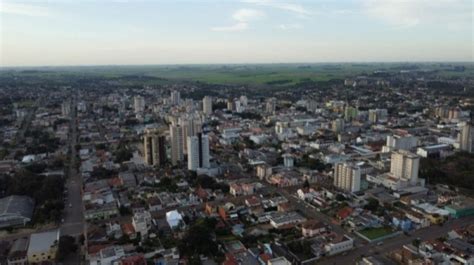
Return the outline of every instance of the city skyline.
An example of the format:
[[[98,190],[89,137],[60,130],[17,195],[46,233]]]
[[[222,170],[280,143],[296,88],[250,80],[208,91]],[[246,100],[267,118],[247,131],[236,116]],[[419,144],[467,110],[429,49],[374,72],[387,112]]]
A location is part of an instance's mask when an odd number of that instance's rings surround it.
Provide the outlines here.
[[[220,1],[82,1],[15,1],[5,0],[0,3],[1,26],[0,31],[2,40],[0,59],[0,66],[120,65],[175,64],[228,64],[261,63],[357,62],[378,62],[472,61],[472,1],[458,0],[428,1],[424,0],[406,1],[385,0],[381,1],[365,0],[355,1],[276,1],[266,0]]]

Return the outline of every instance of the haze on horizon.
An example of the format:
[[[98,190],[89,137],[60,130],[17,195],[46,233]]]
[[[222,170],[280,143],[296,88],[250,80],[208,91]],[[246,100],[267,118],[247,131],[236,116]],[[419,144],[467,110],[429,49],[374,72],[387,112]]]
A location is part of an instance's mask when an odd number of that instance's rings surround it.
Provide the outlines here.
[[[376,61],[394,62],[405,61],[473,61],[473,5],[471,0],[371,0],[311,1],[249,0],[235,1],[163,0],[117,1],[80,0],[24,1],[0,0],[0,66],[87,65],[166,64],[268,63]]]

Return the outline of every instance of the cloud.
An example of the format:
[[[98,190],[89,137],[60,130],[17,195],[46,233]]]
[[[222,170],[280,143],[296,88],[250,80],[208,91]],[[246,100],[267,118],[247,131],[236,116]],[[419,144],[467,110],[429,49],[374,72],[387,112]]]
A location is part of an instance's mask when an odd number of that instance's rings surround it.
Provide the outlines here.
[[[389,0],[363,0],[362,5],[365,12],[367,14],[371,17],[381,20],[388,24],[398,27],[413,27],[422,24],[427,24],[442,23],[446,25],[449,25],[469,22],[472,16],[472,7],[469,0]]]
[[[243,2],[257,5],[270,7],[295,13],[299,15],[304,16],[312,15],[313,13],[299,4],[282,2],[278,2],[271,0],[243,0]]]
[[[212,27],[211,30],[214,31],[225,31],[229,32],[242,31],[246,30],[248,27],[248,23],[242,22],[240,22],[233,25],[229,26]]]
[[[278,27],[279,29],[287,31],[292,30],[299,29],[303,28],[301,24],[296,24],[297,23],[293,24],[280,24]]]
[[[28,4],[14,3],[5,3],[4,1],[0,1],[0,13],[7,14],[19,15],[28,16],[34,16],[45,17],[50,16],[50,12],[47,8]]]
[[[242,22],[247,22],[259,19],[265,16],[266,15],[262,12],[257,10],[251,9],[239,9],[239,10],[235,12],[232,16],[233,19]]]
[[[257,20],[263,18],[266,14],[262,12],[257,10],[251,9],[240,9],[233,13],[232,18],[234,21],[235,19],[235,24],[228,26],[222,26],[212,27],[211,30],[214,31],[226,31],[230,32],[243,31],[249,28],[249,22]]]

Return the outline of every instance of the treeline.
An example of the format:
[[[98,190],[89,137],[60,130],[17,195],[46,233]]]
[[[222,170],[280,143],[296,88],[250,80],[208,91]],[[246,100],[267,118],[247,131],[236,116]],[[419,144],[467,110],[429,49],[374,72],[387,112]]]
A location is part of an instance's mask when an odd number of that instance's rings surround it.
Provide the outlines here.
[[[429,184],[433,184],[437,183],[450,185],[470,190],[474,192],[474,154],[470,154],[465,152],[460,152],[441,161],[437,159],[429,158],[423,158],[420,162],[420,177],[425,179]]]

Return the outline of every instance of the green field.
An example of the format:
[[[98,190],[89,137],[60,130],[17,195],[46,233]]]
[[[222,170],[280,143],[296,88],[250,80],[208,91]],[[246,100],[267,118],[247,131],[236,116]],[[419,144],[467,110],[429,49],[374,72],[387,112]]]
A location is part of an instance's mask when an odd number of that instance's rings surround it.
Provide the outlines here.
[[[396,232],[390,227],[382,227],[378,228],[366,228],[359,231],[358,232],[366,237],[371,240],[372,240],[385,236],[392,234],[394,232]]]
[[[304,80],[323,81],[353,77],[360,75],[369,75],[376,71],[382,71],[394,73],[404,69],[436,71],[436,75],[446,78],[457,77],[472,77],[474,73],[474,63],[420,63],[416,64],[398,63],[320,63],[318,64],[258,64],[236,65],[164,65],[134,66],[91,66],[24,68],[1,69],[0,76],[11,74],[26,76],[40,76],[44,78],[79,76],[87,77],[98,76],[109,78],[117,78],[135,76],[158,78],[154,80],[142,80],[141,83],[159,83],[165,80],[172,81],[180,80],[197,81],[213,84],[269,85],[280,86],[293,85]],[[465,71],[452,71],[453,66],[465,66]]]

